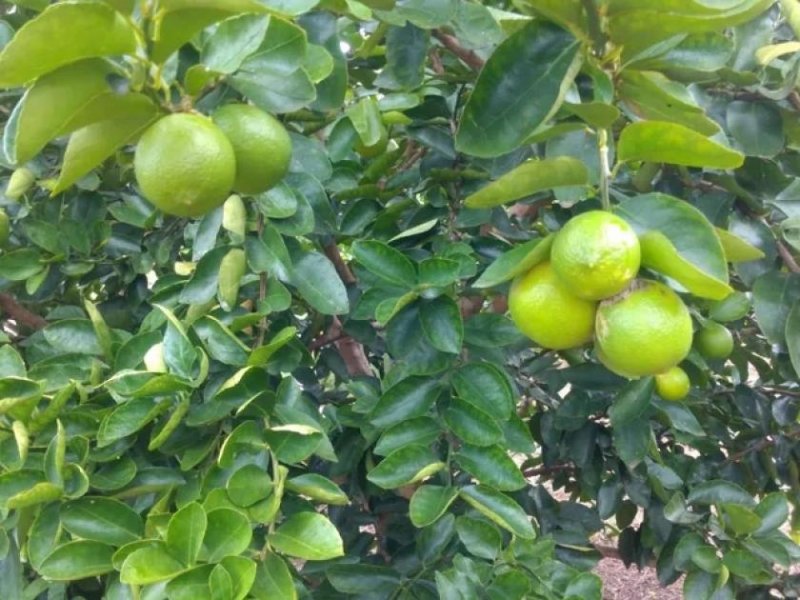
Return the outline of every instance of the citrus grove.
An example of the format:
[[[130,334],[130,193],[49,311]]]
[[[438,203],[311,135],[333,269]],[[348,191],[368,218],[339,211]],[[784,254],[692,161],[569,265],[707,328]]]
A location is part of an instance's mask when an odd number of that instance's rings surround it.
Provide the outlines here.
[[[19,0],[0,4],[0,440],[0,599],[259,600],[354,598],[385,600],[602,599],[601,558],[648,571],[692,600],[791,598],[800,594],[800,423],[800,4],[793,0],[185,0]]]

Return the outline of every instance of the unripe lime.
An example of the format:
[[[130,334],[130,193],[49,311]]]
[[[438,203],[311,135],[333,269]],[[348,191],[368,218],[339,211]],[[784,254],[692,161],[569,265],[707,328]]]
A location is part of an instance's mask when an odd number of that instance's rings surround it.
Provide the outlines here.
[[[164,357],[164,348],[163,343],[159,342],[151,347],[145,354],[143,360],[146,369],[151,372],[166,373],[167,371],[167,366]]]
[[[687,374],[682,368],[675,366],[662,373],[658,374],[655,379],[657,393],[664,399],[670,401],[679,401],[685,398],[688,394],[691,387],[691,384]]]
[[[556,273],[574,295],[589,300],[599,300],[608,298],[622,291],[631,282],[638,272],[641,258],[639,240],[633,228],[623,219],[607,211],[589,211],[573,218],[556,234],[551,253],[551,262]]]
[[[161,118],[143,134],[137,146],[134,159],[135,176],[142,192],[146,198],[165,213],[183,217],[195,217],[200,216],[219,206],[227,197],[233,184],[236,167],[233,148],[223,132],[208,118],[194,114],[178,113]]]
[[[596,308],[596,304],[576,297],[570,293],[557,277],[549,263],[541,263],[522,276],[518,276],[514,281],[509,292],[508,303],[512,319],[521,331],[543,348],[558,349],[568,349],[587,343],[592,337]]]
[[[234,188],[237,192],[251,195],[263,192],[277,184],[285,175],[289,167],[292,151],[291,139],[283,125],[271,115],[253,106],[244,104],[230,104],[218,109],[213,115],[213,120],[231,142],[234,151],[236,163],[236,174]]]
[[[702,356],[708,359],[718,360],[726,359],[732,352],[734,345],[733,337],[730,331],[722,325],[709,320],[703,328],[699,330],[695,336],[695,346]]]
[[[7,187],[5,193],[6,198],[13,200],[17,200],[31,188],[36,179],[34,173],[29,169],[25,167],[21,167],[14,170],[8,181]]]
[[[636,282],[621,294],[601,303],[597,312],[595,335],[599,359],[611,370],[626,377],[638,377],[662,373],[681,362],[689,352],[692,342],[692,323],[690,313],[679,296],[665,285],[654,281],[641,280]]]
[[[234,248],[227,253],[221,262],[219,272],[218,296],[221,304],[225,310],[229,310],[237,304],[238,298],[238,294],[242,278],[246,272],[246,259],[245,252],[240,248]]]
[[[243,241],[246,233],[247,217],[247,213],[245,205],[240,196],[233,194],[225,202],[223,206],[223,216],[222,225],[224,229],[230,232],[237,243]]]

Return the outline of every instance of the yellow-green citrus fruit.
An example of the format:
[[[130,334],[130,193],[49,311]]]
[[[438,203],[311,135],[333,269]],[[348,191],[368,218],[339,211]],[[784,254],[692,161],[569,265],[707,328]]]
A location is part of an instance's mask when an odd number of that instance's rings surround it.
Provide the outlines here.
[[[161,118],[145,132],[138,143],[134,158],[134,167],[136,179],[142,192],[146,198],[165,213],[182,217],[198,217],[221,205],[227,197],[233,185],[236,167],[233,148],[224,133],[207,117],[193,114],[177,113]]]
[[[212,117],[217,126],[222,130],[233,146],[236,162],[236,174],[234,188],[237,192],[245,194],[257,194],[265,191],[277,184],[285,175],[289,167],[292,151],[291,139],[283,125],[271,115],[253,106],[244,104],[230,104],[218,109]]]
[[[10,236],[10,222],[8,217],[5,211],[0,207],[0,246],[5,245],[8,240]]]
[[[229,310],[237,304],[238,300],[238,294],[242,278],[246,272],[246,256],[244,251],[240,248],[234,248],[229,251],[221,261],[218,277],[218,295],[221,305],[225,310]]]
[[[229,231],[236,240],[235,241],[239,242],[243,240],[246,234],[247,218],[247,210],[240,196],[233,194],[225,201],[223,208],[223,216],[222,225],[225,230]]]
[[[528,272],[515,278],[510,290],[508,300],[511,317],[519,329],[541,347],[552,349],[568,349],[587,343],[592,337],[596,308],[596,303],[580,299],[571,294],[555,274],[550,263],[541,263]]]
[[[640,267],[641,253],[638,238],[632,227],[623,219],[606,211],[590,211],[572,218],[555,237],[551,253],[551,260],[554,270],[573,294],[588,300],[599,300],[608,298],[622,291],[635,277]]]
[[[358,138],[355,147],[356,152],[361,156],[368,159],[378,157],[386,151],[389,141],[388,132],[385,128],[381,128],[380,136],[377,142],[369,146],[366,146],[362,143],[360,138]]]
[[[695,337],[695,346],[700,353],[707,359],[726,359],[731,353],[734,346],[734,342],[732,334],[727,328],[720,324],[710,320],[703,328],[698,331]]]
[[[638,377],[662,373],[681,362],[690,350],[692,342],[692,323],[690,313],[679,296],[668,287],[658,282],[644,280],[636,282],[621,294],[601,303],[597,311],[595,337],[599,358],[610,370],[627,377]]]
[[[14,170],[9,178],[5,193],[6,198],[13,200],[17,200],[32,187],[35,181],[35,175],[31,170],[25,167],[21,167]]]
[[[685,371],[677,365],[662,373],[655,376],[656,392],[664,399],[670,401],[678,401],[682,400],[688,395],[691,385],[689,378]]]

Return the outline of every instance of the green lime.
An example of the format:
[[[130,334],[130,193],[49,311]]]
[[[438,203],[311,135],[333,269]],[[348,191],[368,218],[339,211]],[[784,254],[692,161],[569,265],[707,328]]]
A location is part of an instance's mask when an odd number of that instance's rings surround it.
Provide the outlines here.
[[[518,276],[512,284],[508,298],[509,308],[512,319],[521,331],[543,348],[558,349],[567,349],[586,344],[592,337],[596,308],[596,304],[579,298],[571,294],[555,274],[550,263],[541,263],[522,276]]]
[[[601,300],[619,293],[631,282],[638,272],[641,260],[639,241],[635,232],[625,220],[607,211],[589,211],[573,218],[556,234],[551,253],[551,260],[554,270],[574,295],[589,300]]]
[[[197,217],[205,214],[223,203],[232,188],[236,167],[233,148],[221,130],[208,117],[184,113],[176,113],[160,119],[145,132],[137,145],[134,160],[134,171],[139,187],[146,198],[165,213],[182,217]]]
[[[290,136],[282,124],[271,115],[253,106],[244,104],[230,104],[218,109],[213,115],[213,120],[231,142],[236,157],[236,174],[234,189],[240,193],[253,195],[263,192],[277,184],[285,175],[288,170],[292,153],[292,146]]]

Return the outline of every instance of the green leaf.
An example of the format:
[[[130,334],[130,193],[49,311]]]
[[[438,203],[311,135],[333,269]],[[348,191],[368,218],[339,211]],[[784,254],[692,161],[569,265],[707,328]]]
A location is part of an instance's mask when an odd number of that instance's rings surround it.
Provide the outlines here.
[[[786,344],[790,359],[796,373],[800,374],[800,302],[796,302],[789,312],[786,318],[785,335]]]
[[[390,593],[398,587],[402,580],[398,572],[388,567],[365,564],[355,564],[349,565],[345,564],[336,566],[326,571],[326,576],[331,585],[339,592],[349,595],[370,595]]]
[[[710,573],[700,570],[691,570],[686,576],[683,585],[683,597],[701,600],[711,600],[715,588],[715,581],[716,577]]]
[[[625,426],[613,428],[613,441],[620,458],[629,468],[633,468],[641,462],[647,454],[652,438],[652,433],[649,419],[645,418],[639,418],[626,422]]]
[[[738,504],[747,507],[751,507],[755,506],[755,502],[752,496],[737,484],[728,481],[720,480],[711,480],[695,485],[691,490],[688,497],[688,502],[707,505],[720,503],[733,504]]]
[[[783,344],[790,312],[800,294],[800,275],[770,271],[757,279],[753,285],[753,303],[756,320],[760,329],[772,344]],[[792,328],[795,320],[793,317],[792,322]]]
[[[433,405],[441,391],[439,384],[435,379],[417,377],[410,377],[397,383],[386,391],[381,397],[371,414],[371,421],[377,427],[386,428],[411,418],[425,415]]]
[[[433,485],[422,485],[415,490],[410,500],[409,507],[409,517],[414,526],[418,528],[426,527],[437,521],[447,510],[458,495],[458,489],[451,487],[445,487]]]
[[[216,562],[227,556],[233,556],[241,554],[250,544],[252,533],[250,522],[243,514],[235,510],[227,508],[218,508],[207,513],[207,526],[201,549],[200,558],[208,562]]]
[[[266,498],[273,491],[273,485],[272,480],[266,470],[254,464],[245,465],[236,471],[227,482],[226,489],[228,496],[233,503],[241,507],[248,507]]]
[[[250,349],[229,330],[223,323],[211,316],[204,316],[193,323],[192,328],[203,343],[211,358],[225,364],[238,367],[243,366],[248,362]]]
[[[502,542],[502,537],[499,531],[491,524],[483,520],[462,515],[456,518],[456,529],[458,536],[461,541],[471,554],[489,560],[495,560],[500,550]]]
[[[95,541],[79,540],[66,543],[58,547],[39,565],[38,572],[45,578],[56,581],[67,581],[78,580],[101,575],[113,571],[111,558],[114,551],[113,547]]]
[[[139,539],[144,535],[144,523],[141,517],[127,505],[117,500],[100,497],[85,497],[62,504],[60,516],[63,527],[75,536],[89,540],[100,542],[113,546],[121,546]]]
[[[647,411],[650,406],[655,386],[653,377],[645,377],[626,384],[619,392],[615,398],[609,411],[609,415],[612,426],[616,428],[624,427],[629,423],[639,420]]]
[[[516,536],[523,539],[533,539],[535,535],[533,528],[527,516],[517,503],[507,496],[484,485],[462,487],[458,494],[471,506],[500,526],[509,531]]]
[[[495,157],[514,150],[558,109],[581,64],[580,44],[568,33],[554,26],[533,20],[504,41],[491,56],[482,70],[465,108],[455,140],[457,151],[481,157]]]
[[[0,276],[13,281],[22,281],[39,273],[43,268],[41,255],[38,251],[30,248],[23,248],[4,253],[0,257]]]
[[[743,153],[749,156],[756,156],[771,158],[784,148],[784,135],[782,118],[778,109],[770,103],[763,103],[751,101],[733,101],[727,105],[726,118],[728,129]]]
[[[179,509],[170,519],[168,523],[165,537],[166,547],[170,554],[186,566],[193,566],[200,552],[207,527],[207,519],[205,511],[199,503],[191,502]]]
[[[469,403],[458,398],[454,398],[444,413],[444,420],[450,430],[464,442],[478,446],[490,446],[503,440],[503,431],[493,417],[482,410]]]
[[[608,16],[608,29],[610,37],[618,46],[624,47],[626,58],[634,56],[645,49],[661,41],[679,34],[719,31],[731,26],[747,22],[765,10],[771,4],[771,0],[743,0],[735,2],[714,3],[706,2],[679,2],[656,8],[646,4],[627,2],[615,3]]]
[[[697,209],[686,202],[665,194],[653,193],[631,198],[622,202],[617,209],[618,214],[630,222],[640,236],[652,230],[657,231],[666,236],[681,256],[703,272],[725,284],[728,284],[728,267],[723,248],[714,228],[705,216]]]
[[[720,504],[722,520],[728,529],[738,536],[746,536],[758,530],[761,525],[761,519],[754,511],[737,504]]]
[[[670,240],[663,234],[652,229],[640,237],[641,255],[642,265],[666,275],[679,283],[696,296],[716,300],[722,300],[732,293],[733,289],[726,283],[707,274],[690,262],[682,257]]]
[[[690,128],[703,135],[711,136],[721,131],[718,124],[705,115],[704,111],[698,106],[687,89],[682,85],[669,79],[661,73],[650,71],[641,71],[627,69],[622,72],[619,87],[620,98],[638,115],[647,120],[672,122]]]
[[[439,424],[433,419],[425,416],[405,420],[391,427],[382,434],[372,452],[380,456],[385,456],[402,447],[409,445],[428,445],[441,435],[442,430]]]
[[[24,96],[16,110],[16,129],[5,134],[12,136],[5,141],[11,159],[21,164],[33,158],[50,140],[95,123],[111,120],[145,117],[152,120],[156,113],[156,107],[147,97],[136,93],[115,93],[108,82],[108,77],[114,73],[109,65],[100,59],[90,59],[63,67],[39,79]],[[57,108],[52,105],[53,95],[62,99]]]
[[[288,518],[276,531],[269,535],[268,540],[272,548],[286,555],[306,560],[327,560],[344,555],[343,543],[338,531],[328,518],[321,514],[310,512],[299,512]]]
[[[233,600],[244,600],[248,595],[254,583],[256,575],[257,565],[255,561],[245,557],[235,556],[231,556],[223,559],[219,564],[217,568],[223,568],[228,574],[232,583],[232,593],[222,597],[226,600],[230,598]]]
[[[297,600],[297,593],[293,583],[290,571],[281,557],[273,553],[268,553],[264,559],[257,567],[255,583],[251,590],[252,595],[259,600]]]
[[[399,251],[382,242],[371,240],[354,244],[352,251],[355,258],[361,265],[373,274],[390,284],[408,288],[415,287],[417,279],[416,268],[409,258]]]
[[[357,102],[346,109],[345,113],[349,119],[357,133],[362,144],[367,147],[372,146],[378,143],[381,137],[385,135],[385,128],[383,124],[377,100],[375,96],[368,96],[361,99]]]
[[[744,578],[746,580],[755,580],[765,573],[765,569],[763,564],[756,555],[749,551],[741,548],[733,548],[725,552],[722,561],[725,567],[735,576]]]
[[[444,463],[439,460],[430,449],[422,446],[408,446],[397,450],[385,458],[367,474],[367,479],[376,485],[385,489],[391,489],[396,488],[425,479],[445,467]]]
[[[740,153],[724,146],[683,125],[660,121],[643,121],[630,124],[623,129],[617,147],[617,156],[619,161],[633,161],[638,160],[650,162],[722,169],[732,169],[742,166],[745,157]]]
[[[429,32],[408,21],[403,27],[390,27],[386,34],[386,67],[381,73],[378,80],[382,86],[392,89],[410,90],[419,86],[423,81],[424,71],[430,39]]]
[[[531,160],[523,163],[472,194],[465,199],[465,206],[469,208],[490,208],[527,197],[543,191],[558,187],[567,186],[588,185],[589,181],[588,170],[582,162],[572,157],[560,156],[560,157]]]
[[[424,333],[433,347],[440,351],[457,355],[461,350],[464,332],[461,313],[456,302],[446,295],[422,304],[420,311],[420,319]]]
[[[612,105],[600,102],[572,103],[566,102],[563,107],[568,111],[576,115],[588,124],[597,128],[608,128],[612,126],[620,116],[620,111]]]
[[[509,457],[508,452],[499,446],[480,447],[464,444],[455,455],[455,459],[462,468],[481,483],[502,491],[513,491],[518,490],[526,486],[526,481],[519,468],[513,460]]]
[[[458,370],[452,378],[452,384],[458,396],[463,400],[471,404],[485,413],[489,414],[500,420],[506,420],[511,412],[515,404],[513,393],[510,384],[502,372],[496,367],[488,363],[470,363]]]
[[[203,565],[198,567],[184,571],[169,581],[166,586],[166,593],[168,600],[213,600],[209,586],[209,578],[216,565]]]
[[[9,414],[13,417],[26,417],[21,420],[26,420],[35,405],[43,395],[43,390],[41,384],[27,379],[15,377],[8,377],[0,379],[0,415],[5,414]]]
[[[554,233],[542,238],[537,238],[521,244],[506,252],[495,260],[472,285],[476,288],[486,288],[498,285],[528,271],[549,257],[550,250],[554,237]]]
[[[269,17],[262,15],[240,15],[224,20],[205,41],[201,50],[200,61],[208,70],[219,73],[228,74],[235,72],[246,58],[259,48],[266,33],[269,22]]]
[[[761,523],[754,535],[762,535],[773,531],[783,526],[789,518],[789,506],[786,496],[781,492],[775,492],[765,495],[754,510],[755,514],[761,519]]]
[[[159,63],[163,62],[174,52],[207,26],[233,15],[244,13],[265,13],[269,10],[257,0],[162,0],[159,4],[159,10],[155,17],[155,26],[158,33],[151,52],[151,59]]]
[[[321,475],[314,473],[306,473],[287,480],[285,484],[286,489],[324,503],[331,505],[345,505],[350,502],[347,496],[336,483]]]
[[[157,401],[149,397],[141,397],[132,399],[120,405],[103,419],[97,433],[98,443],[101,447],[106,446],[117,440],[133,434],[142,429],[168,408],[170,402],[162,401]]]
[[[125,558],[120,571],[120,582],[132,585],[146,585],[169,579],[181,573],[185,567],[170,555],[165,544],[161,543],[156,543],[135,550]]]
[[[304,299],[315,309],[324,314],[334,315],[347,313],[349,309],[349,303],[346,289],[332,263],[324,256],[315,252],[306,252],[295,263],[290,275],[290,281]]]
[[[65,319],[49,325],[42,331],[48,343],[58,351],[84,354],[101,355],[103,350],[91,321],[84,319]]]
[[[22,358],[11,344],[0,346],[0,379],[10,377],[27,378],[27,370]]]
[[[53,4],[35,18],[26,23],[0,53],[0,88],[18,87],[59,67],[85,58],[118,55],[133,53],[137,44],[135,31],[128,20],[108,5],[96,2],[70,2]]]
[[[6,501],[5,506],[8,510],[20,509],[54,501],[60,499],[64,492],[63,486],[47,482],[41,482],[35,484],[30,488],[20,492],[12,496]]]

